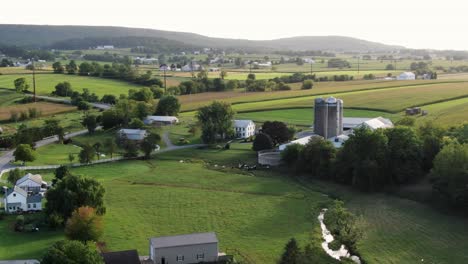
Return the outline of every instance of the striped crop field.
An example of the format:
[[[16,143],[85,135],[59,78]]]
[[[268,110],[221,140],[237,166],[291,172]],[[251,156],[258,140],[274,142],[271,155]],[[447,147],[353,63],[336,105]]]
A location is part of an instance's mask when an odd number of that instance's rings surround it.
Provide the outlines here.
[[[0,120],[8,120],[10,117],[12,112],[16,112],[18,115],[22,112],[28,112],[28,109],[33,108],[37,109],[43,116],[47,116],[55,114],[60,113],[75,111],[77,108],[69,105],[44,102],[38,102],[36,103],[30,103],[26,104],[14,105],[9,106],[0,108]]]

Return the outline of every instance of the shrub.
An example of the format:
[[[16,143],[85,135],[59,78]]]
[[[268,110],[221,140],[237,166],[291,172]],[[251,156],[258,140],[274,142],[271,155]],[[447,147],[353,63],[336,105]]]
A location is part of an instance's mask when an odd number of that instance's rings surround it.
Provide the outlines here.
[[[303,82],[302,89],[312,89],[313,87],[313,81],[311,80],[304,80]]]

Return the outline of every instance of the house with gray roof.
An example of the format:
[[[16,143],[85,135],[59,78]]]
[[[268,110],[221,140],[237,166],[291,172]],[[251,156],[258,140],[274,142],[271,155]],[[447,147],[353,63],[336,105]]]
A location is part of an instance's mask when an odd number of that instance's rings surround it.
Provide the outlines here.
[[[42,210],[42,195],[38,194],[34,194],[23,189],[15,185],[13,188],[4,187],[5,194],[3,200],[4,205],[6,213],[12,213],[20,211],[25,211],[23,212],[32,211],[38,211]]]
[[[41,188],[46,188],[47,186],[47,182],[43,181],[41,175],[37,174],[34,175],[30,173],[29,173],[24,176],[18,180],[16,182],[16,186],[26,191],[27,192],[32,192],[35,194],[39,193],[41,190]]]
[[[155,237],[150,239],[150,258],[153,264],[166,264],[177,263],[184,264],[206,262],[217,262],[219,256],[223,256],[225,254],[219,253],[218,240],[216,235],[213,231],[208,233],[199,233],[171,236]]]

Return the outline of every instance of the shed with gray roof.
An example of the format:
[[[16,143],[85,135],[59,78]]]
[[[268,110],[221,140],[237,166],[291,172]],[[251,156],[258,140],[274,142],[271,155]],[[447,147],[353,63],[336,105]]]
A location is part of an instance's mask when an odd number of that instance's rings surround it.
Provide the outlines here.
[[[159,264],[178,263],[183,264],[187,263],[212,262],[217,261],[219,252],[217,235],[213,232],[206,233],[199,233],[170,236],[156,237],[150,239],[150,257],[154,264]]]

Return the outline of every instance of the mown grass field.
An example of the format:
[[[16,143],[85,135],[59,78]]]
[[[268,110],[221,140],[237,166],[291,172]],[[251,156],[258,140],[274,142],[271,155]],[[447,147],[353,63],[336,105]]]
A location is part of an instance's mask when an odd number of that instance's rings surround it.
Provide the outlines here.
[[[18,117],[21,112],[28,112],[28,109],[33,108],[37,109],[41,114],[41,115],[48,116],[61,113],[68,112],[76,111],[76,107],[70,105],[45,102],[38,102],[36,103],[20,104],[3,107],[0,108],[0,120],[9,120],[13,112],[18,114]]]
[[[78,155],[81,149],[81,148],[76,146],[72,144],[49,144],[51,145],[44,146],[36,150],[36,155],[37,159],[32,162],[27,162],[26,166],[53,165],[66,165],[70,164],[68,157],[69,154],[73,154],[75,157],[74,163],[78,163]],[[17,164],[21,164],[18,161]]]
[[[3,107],[11,105],[15,103],[15,101],[20,99],[24,96],[20,94],[15,92],[15,91],[4,89],[0,89],[0,107]]]
[[[240,113],[236,115],[236,118],[241,119],[250,119],[256,122],[262,123],[266,121],[273,121],[271,120],[281,121],[291,125],[304,126],[309,127],[313,125],[314,117],[314,112],[313,108],[300,108],[296,109],[285,109],[279,110],[263,111]],[[345,109],[344,114],[345,117],[377,117],[381,116],[384,117],[389,118],[394,121],[398,120],[400,117],[400,115],[390,114],[386,112],[351,109]]]
[[[117,96],[121,94],[127,95],[129,89],[138,89],[143,87],[143,86],[122,81],[107,79],[74,75],[58,74],[36,74],[36,85],[37,93],[43,95],[48,95],[55,90],[55,87],[58,83],[66,81],[70,82],[73,90],[81,92],[83,88],[89,89],[91,93],[95,93],[99,96],[106,94],[113,94]],[[30,86],[29,90],[32,91],[32,74],[24,75],[19,74],[17,75],[6,75],[0,76],[0,88],[14,89],[14,80],[18,78],[25,77],[27,80]]]
[[[457,125],[461,123],[468,122],[468,98],[464,98],[460,99],[452,100],[445,102],[427,105],[422,108],[430,113],[426,116],[418,116],[416,120],[419,122],[423,122],[427,120],[431,120],[439,124],[448,126],[453,125]]]

